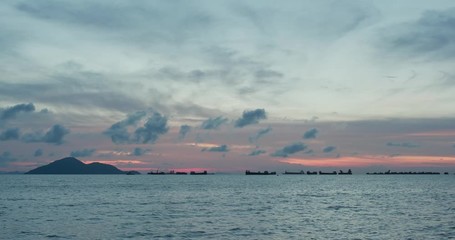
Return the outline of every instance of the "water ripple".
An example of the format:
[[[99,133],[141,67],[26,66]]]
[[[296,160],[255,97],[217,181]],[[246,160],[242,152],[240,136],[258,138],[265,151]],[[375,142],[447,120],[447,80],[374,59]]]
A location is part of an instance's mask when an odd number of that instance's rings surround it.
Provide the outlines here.
[[[132,178],[121,176],[1,176],[0,197],[0,239],[41,239],[46,238],[69,239],[229,239],[441,239],[455,238],[454,200],[455,192],[452,179],[442,176],[392,176],[379,179],[369,176],[354,176],[347,178],[313,177],[260,177],[215,175],[200,178],[180,177],[139,176]]]

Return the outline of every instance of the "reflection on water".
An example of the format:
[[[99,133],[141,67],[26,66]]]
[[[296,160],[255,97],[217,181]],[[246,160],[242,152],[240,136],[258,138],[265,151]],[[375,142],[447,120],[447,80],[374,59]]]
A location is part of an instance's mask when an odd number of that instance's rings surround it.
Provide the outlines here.
[[[50,176],[14,175],[1,175],[0,180],[0,239],[29,239],[52,238],[75,239],[160,239],[312,239],[366,239],[370,238],[389,239],[440,239],[455,238],[455,187],[454,175],[420,176],[368,176],[362,175],[342,176],[248,176],[242,175],[164,176],[139,175],[91,176],[54,175]]]

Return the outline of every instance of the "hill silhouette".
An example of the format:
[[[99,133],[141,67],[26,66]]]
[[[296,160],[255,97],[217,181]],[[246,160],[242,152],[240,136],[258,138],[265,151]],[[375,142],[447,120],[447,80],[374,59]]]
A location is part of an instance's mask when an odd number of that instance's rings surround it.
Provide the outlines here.
[[[53,162],[47,165],[42,166],[29,171],[24,174],[125,174],[125,172],[120,170],[114,166],[97,162],[86,164],[77,159],[73,157],[67,157]]]

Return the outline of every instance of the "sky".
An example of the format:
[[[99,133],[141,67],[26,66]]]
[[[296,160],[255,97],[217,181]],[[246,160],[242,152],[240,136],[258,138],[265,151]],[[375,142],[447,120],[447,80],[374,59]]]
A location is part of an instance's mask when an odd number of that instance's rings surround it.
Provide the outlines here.
[[[307,170],[345,170],[351,168],[355,172],[403,170],[455,171],[455,3],[451,0],[418,1],[414,0],[389,1],[333,0],[309,1],[228,0],[201,0],[121,1],[88,0],[74,1],[40,0],[34,1],[4,0],[0,2],[0,171],[26,171],[64,157],[73,156],[87,163],[96,161],[111,164],[125,170],[205,170],[216,172]]]

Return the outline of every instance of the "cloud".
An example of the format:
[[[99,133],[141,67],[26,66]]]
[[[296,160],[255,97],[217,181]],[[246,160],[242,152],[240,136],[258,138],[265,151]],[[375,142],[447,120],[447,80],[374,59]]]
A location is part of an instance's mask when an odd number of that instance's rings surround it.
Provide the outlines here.
[[[264,150],[255,149],[257,150],[253,150],[250,154],[247,155],[250,156],[255,156],[260,155],[266,153],[266,151]]]
[[[228,119],[221,116],[219,116],[215,118],[210,118],[202,122],[201,128],[204,129],[208,130],[213,129],[218,129],[219,127],[219,126],[228,121]]]
[[[23,135],[21,139],[25,142],[30,143],[37,142],[41,142],[54,144],[59,145],[63,143],[63,139],[65,135],[69,134],[70,130],[61,125],[57,124],[53,126],[44,134],[43,133],[39,131],[34,133],[27,133]]]
[[[308,150],[307,150],[303,153],[308,154],[313,154],[314,152],[314,150],[310,149]]]
[[[15,118],[18,113],[23,112],[31,112],[35,111],[35,106],[31,103],[27,103],[29,104],[18,104],[8,108],[4,109],[5,110],[0,109],[0,120],[6,120]]]
[[[416,148],[420,146],[412,143],[404,142],[400,143],[390,142],[389,142],[385,145],[391,147],[395,147],[412,148]]]
[[[298,142],[286,146],[281,149],[278,150],[272,154],[271,155],[271,156],[276,157],[287,157],[292,154],[305,150],[308,146],[300,142]]]
[[[316,138],[317,135],[319,131],[317,130],[319,129],[313,128],[309,130],[304,133],[303,138],[306,139],[312,139]]]
[[[24,2],[16,5],[17,9],[34,17],[48,20],[52,20],[60,22],[65,22],[77,24],[89,24],[100,27],[109,27],[107,28],[115,27],[122,28],[129,25],[128,19],[121,21],[121,16],[125,16],[119,8],[100,3],[94,2],[85,7],[83,5],[75,3],[69,4],[63,4],[57,1],[45,1],[41,2]]]
[[[184,139],[187,134],[191,131],[191,126],[187,125],[182,125],[180,126],[179,135],[179,139],[182,140]]]
[[[228,146],[226,145],[221,145],[219,146],[207,148],[202,149],[202,151],[215,152],[228,152],[229,150]]]
[[[150,150],[140,148],[138,147],[137,147],[133,149],[132,155],[135,156],[141,156],[145,154],[145,153],[149,151]]]
[[[0,166],[5,166],[9,164],[9,162],[12,162],[16,160],[9,151],[7,151],[3,152],[0,156]]]
[[[130,134],[128,131],[128,127],[137,125],[137,124],[142,118],[146,116],[146,112],[142,111],[139,111],[132,114],[129,114],[126,119],[125,119],[114,124],[103,133],[111,138],[112,142],[118,144],[125,143],[129,143],[130,141]]]
[[[61,125],[57,124],[56,123],[44,136],[43,141],[47,143],[61,144],[63,141],[64,136],[70,132],[68,129]]]
[[[336,151],[336,147],[334,146],[325,146],[327,147],[323,148],[323,152],[325,153],[329,153],[334,151],[335,149]]]
[[[38,157],[42,156],[44,152],[43,151],[42,149],[37,149],[34,153],[34,157]]]
[[[157,139],[168,131],[167,121],[167,117],[161,115],[160,113],[154,112],[144,125],[144,126],[136,129],[134,133],[135,137],[135,142],[138,143],[155,143]]]
[[[70,154],[71,157],[76,157],[74,158],[81,157],[88,157],[93,155],[96,151],[96,149],[84,149],[80,150],[72,151]]]
[[[437,10],[425,11],[418,20],[415,21],[389,27],[384,30],[384,36],[381,43],[381,47],[386,47],[385,49],[394,53],[400,53],[406,56],[415,57],[422,55],[431,55],[437,58],[443,59],[454,58],[455,54],[455,9],[454,7],[442,10]]]
[[[254,142],[258,141],[258,139],[265,135],[271,131],[272,131],[272,128],[270,127],[266,127],[268,128],[260,129],[254,136],[250,136],[249,139],[250,143],[254,143]]]
[[[261,69],[255,72],[255,74],[256,78],[260,79],[267,78],[281,78],[285,75],[283,73],[271,70],[265,69]]]
[[[17,140],[19,139],[20,135],[20,130],[17,128],[9,128],[11,129],[7,129],[0,133],[0,141]]]
[[[127,92],[134,84],[127,85],[121,82],[116,81],[114,77],[109,76],[114,79],[107,79],[109,77],[99,73],[77,70],[78,71],[57,72],[48,76],[40,76],[38,72],[36,78],[43,78],[40,83],[37,79],[33,82],[20,83],[16,82],[8,82],[5,80],[0,80],[0,100],[13,101],[19,101],[23,100],[25,96],[32,101],[49,106],[72,108],[83,110],[92,109],[97,110],[101,109],[106,110],[126,112],[138,109],[143,109],[146,107],[138,94],[131,94]],[[53,68],[48,71],[56,71]]]
[[[104,32],[110,32],[116,36],[120,36],[124,33],[124,38],[133,41],[142,46],[147,46],[146,42],[153,43],[180,43],[190,36],[196,36],[206,30],[211,26],[212,18],[204,8],[204,4],[196,4],[189,1],[182,2],[166,1],[134,3],[126,2],[122,2],[118,4],[107,4],[102,1],[83,1],[64,4],[58,1],[40,1],[38,2],[23,2],[16,5],[16,9],[34,18],[38,18],[42,21],[57,22],[69,28],[84,28],[89,31]]]
[[[235,123],[235,127],[237,127],[241,128],[248,125],[255,124],[259,123],[259,121],[268,118],[264,109],[257,109],[255,110],[249,111],[245,110],[242,115],[242,117],[236,120]]]

